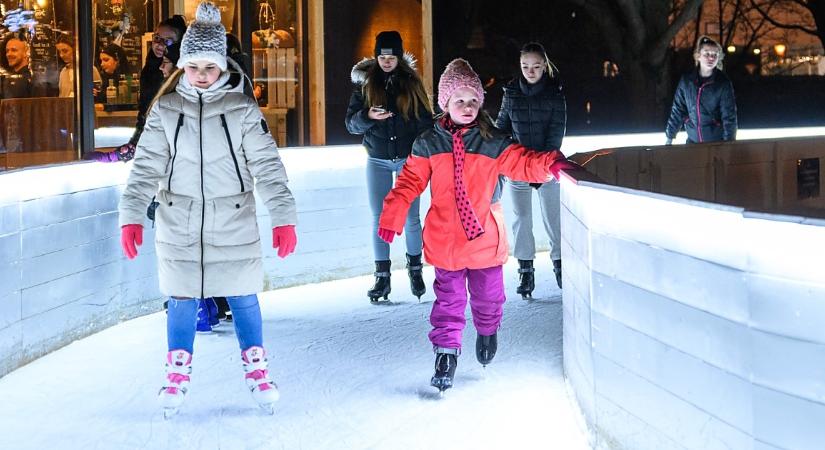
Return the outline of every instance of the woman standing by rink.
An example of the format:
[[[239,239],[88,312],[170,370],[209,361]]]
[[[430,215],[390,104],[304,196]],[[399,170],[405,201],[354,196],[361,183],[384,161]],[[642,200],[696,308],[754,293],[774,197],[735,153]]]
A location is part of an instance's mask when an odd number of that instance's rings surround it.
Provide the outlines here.
[[[534,42],[523,46],[520,52],[521,75],[504,87],[504,95],[496,126],[503,131],[510,133],[515,140],[526,147],[547,152],[560,150],[566,127],[566,102],[555,66],[550,61],[543,46]],[[533,261],[535,257],[535,239],[533,234],[532,201],[532,191],[534,187],[538,194],[544,226],[549,238],[551,259],[558,287],[562,287],[560,231],[560,188],[557,180],[553,179],[543,183],[530,183],[510,180],[510,191],[516,218],[513,224],[513,233],[515,238],[514,255],[519,261],[520,284],[516,292],[526,298],[531,297],[535,284]]]
[[[435,300],[430,316],[432,331],[428,334],[436,354],[435,371],[430,384],[442,391],[451,387],[461,346],[468,290],[473,321],[477,330],[476,357],[483,366],[490,363],[497,351],[497,331],[501,322],[503,304],[505,300],[502,266],[509,258],[501,203],[491,201],[500,173],[514,180],[537,183],[548,181],[550,175],[557,179],[560,171],[577,167],[557,151],[538,152],[513,142],[507,135],[497,130],[486,113],[479,114],[484,98],[482,83],[467,61],[458,58],[449,64],[439,80],[438,105],[445,111],[432,128],[415,140],[413,150],[397,180],[396,185],[386,197],[379,223],[379,236],[388,243],[402,231],[409,207],[429,183],[432,199],[425,224],[423,241],[426,258],[435,268]]]
[[[682,76],[675,92],[671,113],[666,126],[666,145],[670,145],[677,134],[683,127],[687,133],[687,144],[718,141],[730,141],[735,140],[737,129],[737,114],[733,88],[730,79],[720,70],[724,56],[721,45],[707,36],[701,36],[698,41],[693,55],[697,69]]]
[[[367,293],[373,303],[382,297],[386,300],[391,290],[390,275],[390,246],[376,236],[384,198],[393,186],[393,174],[400,171],[411,150],[413,142],[422,131],[432,126],[432,109],[421,79],[415,70],[415,61],[411,55],[404,52],[400,34],[395,31],[383,31],[376,36],[375,59],[364,59],[352,68],[351,78],[356,87],[351,97],[346,116],[346,127],[351,134],[364,135],[363,143],[368,153],[367,168],[367,187],[373,218],[373,251],[375,259],[375,284]],[[421,258],[422,249],[418,199],[414,200],[409,211],[405,227],[407,268],[413,295],[420,297],[427,291],[422,276],[423,265]]]
[[[243,82],[231,83],[227,66],[225,29],[220,21],[220,12],[214,4],[204,1],[197,7],[196,18],[183,37],[177,71],[162,87],[148,114],[131,172],[119,206],[123,251],[130,259],[135,257],[143,235],[143,218],[152,196],[157,195],[155,240],[161,292],[168,296],[166,374],[159,398],[167,416],[176,413],[187,392],[191,374],[198,299],[216,296],[226,296],[234,313],[234,324],[240,347],[246,383],[256,401],[269,411],[279,395],[275,383],[269,378],[266,355],[263,346],[261,314],[256,293],[262,290],[263,273],[253,185],[269,210],[272,226],[273,246],[282,258],[293,252],[297,241],[295,232],[296,210],[283,165],[265,121],[255,102],[243,93]]]

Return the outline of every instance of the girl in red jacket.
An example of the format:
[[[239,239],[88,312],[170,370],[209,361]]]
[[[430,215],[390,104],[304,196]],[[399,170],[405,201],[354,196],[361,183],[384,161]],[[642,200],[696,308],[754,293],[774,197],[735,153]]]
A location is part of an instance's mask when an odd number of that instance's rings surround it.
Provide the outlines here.
[[[485,367],[494,357],[497,346],[496,332],[501,322],[503,304],[505,300],[502,266],[509,257],[501,205],[491,201],[500,173],[514,180],[536,183],[548,181],[550,176],[558,178],[559,171],[578,167],[557,151],[539,153],[514,142],[510,137],[496,130],[489,116],[480,112],[484,97],[481,81],[467,61],[458,58],[449,64],[439,80],[438,103],[445,112],[432,127],[418,137],[394,187],[385,199],[379,223],[379,236],[388,242],[402,232],[409,205],[430,185],[431,205],[426,217],[423,235],[425,259],[435,267],[434,290],[436,297],[429,319],[434,329],[428,334],[436,352],[435,372],[430,384],[442,391],[451,387],[460,350],[468,291],[474,324],[477,330],[476,357]]]

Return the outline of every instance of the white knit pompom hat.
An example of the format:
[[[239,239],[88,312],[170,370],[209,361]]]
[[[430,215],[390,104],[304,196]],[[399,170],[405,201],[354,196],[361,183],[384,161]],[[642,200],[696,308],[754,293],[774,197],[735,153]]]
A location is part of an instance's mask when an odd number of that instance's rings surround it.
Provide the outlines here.
[[[221,22],[220,10],[212,2],[204,1],[198,5],[195,15],[195,20],[190,23],[181,41],[180,57],[177,63],[177,68],[183,68],[189,61],[205,60],[215,63],[223,71],[227,70],[226,52],[226,31]]]

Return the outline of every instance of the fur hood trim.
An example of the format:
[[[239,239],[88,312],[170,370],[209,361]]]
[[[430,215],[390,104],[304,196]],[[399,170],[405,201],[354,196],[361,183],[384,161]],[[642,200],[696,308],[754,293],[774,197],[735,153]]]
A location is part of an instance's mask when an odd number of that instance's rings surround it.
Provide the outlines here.
[[[366,57],[353,66],[351,73],[351,81],[356,84],[363,85],[366,81],[368,69],[377,64],[376,58],[366,58]],[[417,61],[413,54],[405,51],[403,59],[412,70],[416,70]]]

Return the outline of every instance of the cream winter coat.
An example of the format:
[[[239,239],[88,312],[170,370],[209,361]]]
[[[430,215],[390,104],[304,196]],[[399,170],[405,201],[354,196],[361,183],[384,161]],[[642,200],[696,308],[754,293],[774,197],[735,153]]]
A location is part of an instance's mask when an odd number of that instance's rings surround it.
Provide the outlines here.
[[[119,205],[120,225],[143,224],[147,206],[157,194],[156,227],[155,240],[161,293],[171,296],[200,298],[254,294],[264,289],[260,241],[252,182],[269,211],[272,227],[296,224],[296,210],[293,197],[287,186],[286,172],[262,114],[253,100],[242,93],[242,85],[228,86],[228,76],[225,72],[208,90],[195,89],[182,75],[175,91],[160,98],[151,109],[137,147],[131,172]]]

